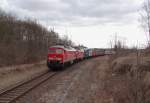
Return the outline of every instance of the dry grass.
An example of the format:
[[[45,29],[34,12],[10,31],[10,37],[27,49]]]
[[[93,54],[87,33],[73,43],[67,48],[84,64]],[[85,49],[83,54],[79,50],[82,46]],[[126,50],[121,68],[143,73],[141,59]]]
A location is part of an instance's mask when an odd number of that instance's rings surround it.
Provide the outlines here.
[[[106,90],[111,93],[112,97],[114,98],[114,102],[117,103],[149,103],[150,101],[149,97],[150,97],[150,76],[150,58],[148,57],[142,57],[138,58],[136,56],[135,54],[131,54],[127,56],[118,57],[114,59],[111,59],[110,68],[111,69],[108,75],[112,75],[108,78],[106,78],[107,83],[105,83],[105,90]],[[111,88],[107,88],[110,87],[111,85]]]
[[[34,77],[42,73],[47,71],[49,69],[46,67],[46,63],[42,61],[42,62],[34,64],[29,64],[16,66],[6,67],[0,68],[0,91],[4,91],[3,90],[8,88],[18,83],[25,81]]]

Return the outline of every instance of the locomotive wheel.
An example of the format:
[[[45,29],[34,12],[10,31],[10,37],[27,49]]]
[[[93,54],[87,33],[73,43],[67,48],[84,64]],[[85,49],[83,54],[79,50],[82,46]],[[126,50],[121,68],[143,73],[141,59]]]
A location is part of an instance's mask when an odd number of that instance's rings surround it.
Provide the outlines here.
[[[65,64],[62,64],[61,67],[63,70],[65,68]]]

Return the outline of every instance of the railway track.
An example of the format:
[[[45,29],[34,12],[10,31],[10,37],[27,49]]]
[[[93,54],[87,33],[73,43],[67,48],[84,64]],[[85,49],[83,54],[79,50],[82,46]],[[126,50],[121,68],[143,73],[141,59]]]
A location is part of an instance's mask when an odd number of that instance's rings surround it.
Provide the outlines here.
[[[31,91],[33,89],[37,87],[41,84],[45,82],[49,79],[56,75],[57,74],[64,73],[62,72],[48,72],[41,74],[42,75],[36,77],[32,79],[27,81],[28,82],[24,82],[13,87],[3,92],[0,92],[0,103],[11,103],[15,102],[15,101],[23,96],[27,93]],[[66,68],[65,73],[67,73],[67,74],[73,71],[75,69],[67,69]]]
[[[45,73],[35,78],[24,83],[18,85],[13,88],[10,89],[5,91],[4,92],[0,94],[0,103],[10,103],[14,102],[19,98],[21,97],[33,89],[37,87],[41,84],[45,82],[49,79],[56,75],[58,73],[54,72],[48,72],[46,73]]]

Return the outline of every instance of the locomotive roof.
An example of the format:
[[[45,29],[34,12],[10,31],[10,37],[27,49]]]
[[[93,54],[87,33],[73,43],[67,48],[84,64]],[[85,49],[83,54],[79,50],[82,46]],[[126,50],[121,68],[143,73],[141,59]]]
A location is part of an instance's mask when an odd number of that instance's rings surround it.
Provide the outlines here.
[[[69,46],[57,45],[56,46],[52,46],[49,48],[61,48],[68,51],[75,51],[77,50]]]

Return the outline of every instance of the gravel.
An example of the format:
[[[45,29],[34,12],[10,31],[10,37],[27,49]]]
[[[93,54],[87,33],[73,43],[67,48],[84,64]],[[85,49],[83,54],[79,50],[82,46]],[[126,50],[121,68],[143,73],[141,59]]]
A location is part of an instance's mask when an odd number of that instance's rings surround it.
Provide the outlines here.
[[[50,79],[49,80],[25,95],[21,98],[16,101],[16,103],[100,103],[100,102],[102,98],[100,98],[101,96],[102,91],[101,91],[104,87],[103,83],[105,79],[106,71],[108,68],[108,57],[106,57],[102,56],[102,57],[95,58],[83,61],[72,66],[63,71],[60,71],[60,73],[54,77]],[[112,99],[110,98],[109,98],[110,100]]]

